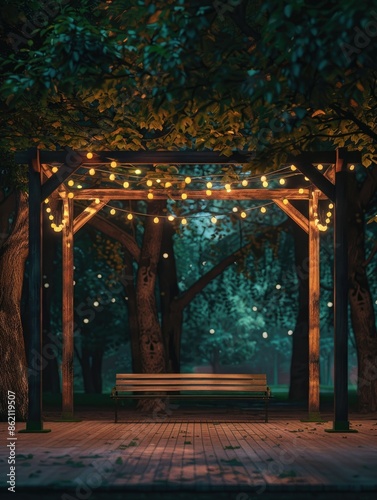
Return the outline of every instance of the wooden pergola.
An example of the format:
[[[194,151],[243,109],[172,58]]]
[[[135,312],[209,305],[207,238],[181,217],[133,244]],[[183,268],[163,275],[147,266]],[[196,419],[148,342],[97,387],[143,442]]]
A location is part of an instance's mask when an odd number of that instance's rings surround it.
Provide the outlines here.
[[[42,202],[57,190],[63,201],[64,225],[62,231],[63,288],[62,300],[63,330],[62,373],[62,419],[74,421],[73,394],[74,318],[73,262],[74,234],[102,208],[111,200],[146,200],[146,191],[102,188],[94,189],[82,189],[76,192],[74,198],[68,197],[62,183],[80,168],[109,163],[114,160],[119,164],[146,165],[163,164],[186,165],[215,165],[244,164],[252,162],[253,152],[234,152],[229,158],[215,152],[181,151],[101,151],[92,153],[92,158],[88,159],[87,152],[76,152],[68,148],[64,152],[43,151],[33,148],[16,154],[16,162],[29,164],[29,257],[30,337],[28,345],[28,361],[42,354],[42,278],[41,273],[42,251]],[[320,336],[319,303],[320,294],[319,229],[315,221],[319,199],[329,198],[335,205],[334,216],[334,359],[335,363],[334,382],[334,419],[332,432],[350,432],[348,417],[348,309],[347,216],[347,168],[349,164],[361,163],[361,153],[339,149],[335,151],[306,153],[288,159],[314,184],[310,189],[243,189],[228,191],[213,191],[211,199],[248,200],[271,200],[278,206],[309,235],[309,394],[308,419],[319,420],[319,346]],[[48,432],[42,425],[42,372],[38,370],[29,370],[29,408],[26,429],[20,432]],[[309,204],[309,218],[304,217],[288,200],[307,200]],[[95,200],[74,219],[74,200]],[[205,191],[190,191],[190,198],[205,198]],[[154,194],[154,199],[167,199],[167,194],[161,191]],[[323,174],[316,169],[315,164],[322,164],[328,167]],[[169,192],[169,198],[180,199],[179,193]],[[51,164],[58,167],[54,174],[46,166]],[[43,182],[43,175],[49,178]]]

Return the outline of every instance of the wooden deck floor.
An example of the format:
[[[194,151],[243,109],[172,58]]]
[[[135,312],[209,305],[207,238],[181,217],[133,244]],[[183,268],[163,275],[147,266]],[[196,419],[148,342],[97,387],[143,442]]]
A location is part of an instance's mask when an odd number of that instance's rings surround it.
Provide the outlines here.
[[[142,416],[128,411],[124,421],[113,423],[113,413],[108,410],[83,412],[83,421],[76,423],[46,421],[45,426],[53,431],[47,434],[16,434],[16,492],[28,492],[28,498],[50,498],[53,490],[59,498],[71,499],[78,498],[107,498],[110,489],[112,500],[119,498],[156,498],[159,491],[162,498],[178,500],[187,491],[190,498],[200,499],[209,492],[216,493],[213,499],[230,498],[237,500],[246,500],[260,494],[266,499],[278,494],[280,500],[291,498],[306,498],[310,492],[312,498],[347,498],[346,492],[358,498],[373,498],[377,490],[377,419],[369,417],[354,416],[351,422],[356,434],[328,434],[324,428],[332,428],[332,422],[322,423],[300,422],[302,415],[281,410],[272,413],[270,422],[265,424],[258,414],[250,419],[239,413],[211,411],[181,411],[177,409],[167,418],[160,416]],[[1,448],[0,453],[0,492],[6,491],[9,453],[6,446],[8,434],[7,424],[0,423]],[[17,424],[19,431],[25,424]]]

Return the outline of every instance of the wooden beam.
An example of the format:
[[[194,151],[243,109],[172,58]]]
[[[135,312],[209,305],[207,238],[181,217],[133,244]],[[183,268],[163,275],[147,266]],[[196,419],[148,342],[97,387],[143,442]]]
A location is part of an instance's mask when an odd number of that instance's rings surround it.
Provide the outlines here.
[[[337,150],[332,150],[330,151],[304,152],[299,155],[289,155],[287,161],[288,164],[292,164],[296,165],[295,161],[307,163],[320,164],[335,164],[337,160]],[[359,151],[348,151],[347,154],[349,163],[353,163],[355,164],[362,163],[362,153]]]
[[[98,203],[94,202],[87,207],[74,219],[73,226],[73,235],[80,229],[102,209],[108,203],[109,199],[106,198]]]
[[[73,199],[65,198],[63,202],[63,219],[64,223],[62,239],[62,281],[63,285],[62,296],[62,326],[63,338],[62,361],[62,420],[73,420],[73,368],[74,346],[74,287],[73,282],[74,278],[73,231]]]
[[[298,160],[293,163],[304,175],[310,179],[310,181],[332,201],[334,201],[335,197],[335,190],[334,185],[319,172],[312,164],[308,163],[301,162]]]
[[[42,200],[48,198],[51,194],[54,191],[72,174],[80,168],[82,159],[80,155],[71,150],[69,150],[65,155],[64,163],[59,167],[57,172],[52,175],[42,186]],[[49,162],[43,162],[44,164]]]
[[[186,190],[189,199],[205,199],[242,200],[258,200],[281,199],[285,198],[290,199],[303,199],[308,200],[309,196],[309,189],[303,189],[301,194],[297,189],[235,189],[228,192],[225,190],[213,190],[211,195],[207,196],[205,190]],[[100,189],[83,189],[74,191],[74,198],[78,200],[89,199],[97,199],[101,200],[106,199],[148,200],[147,198],[148,190],[135,190],[98,188]],[[181,199],[182,191],[156,190],[152,190],[154,199],[172,199],[177,200]]]
[[[334,223],[334,419],[332,432],[351,432],[348,419],[348,252],[347,229],[348,218],[347,213],[347,187],[349,174],[347,170],[348,153],[342,148],[337,150],[338,154],[335,170],[335,200]]]
[[[29,152],[29,284],[29,309],[28,313],[29,331],[27,346],[28,350],[28,363],[29,367],[28,376],[28,415],[26,425],[26,429],[20,431],[29,433],[50,432],[46,429],[43,429],[42,412],[42,371],[43,367],[42,346],[42,282],[41,278],[42,260],[42,220],[41,197],[41,170],[37,148]]]
[[[309,420],[318,420],[320,409],[320,370],[319,366],[320,358],[320,255],[320,238],[319,231],[316,221],[316,218],[318,222],[318,191],[313,189],[309,202],[309,410]]]
[[[288,202],[284,203],[283,200],[273,200],[275,204],[281,208],[292,220],[298,224],[300,228],[304,230],[307,234],[309,231],[309,222],[307,218],[298,210],[287,200]]]

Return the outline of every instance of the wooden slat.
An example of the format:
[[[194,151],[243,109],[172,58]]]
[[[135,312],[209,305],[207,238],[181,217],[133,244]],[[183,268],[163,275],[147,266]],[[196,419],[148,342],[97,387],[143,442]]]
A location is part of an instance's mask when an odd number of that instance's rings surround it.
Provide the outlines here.
[[[140,380],[129,380],[125,379],[121,381],[117,381],[116,386],[129,385],[136,385],[140,386],[147,385],[162,385],[160,386],[169,385],[191,385],[200,387],[204,384],[208,385],[219,386],[235,385],[242,386],[252,386],[261,385],[265,386],[264,381],[260,380],[254,380],[256,381],[248,380],[237,381],[233,380],[200,380],[195,379],[193,380],[187,379],[183,380],[175,379],[164,380],[166,379],[150,380],[146,379]]]
[[[238,391],[242,392],[251,391],[262,391],[266,390],[266,386],[258,385],[243,386],[233,385],[224,386],[210,385],[204,385],[199,386],[195,385],[189,385],[179,384],[163,386],[149,385],[137,385],[127,384],[129,385],[116,386],[116,390],[121,391],[157,391],[161,392],[168,391]]]
[[[163,374],[164,373],[154,374],[133,374],[117,374],[116,377],[117,379],[123,377],[129,379],[153,379],[158,378],[165,379],[174,378],[185,379],[187,378],[212,379],[266,379],[266,374],[211,374],[189,373],[173,374],[169,373]]]

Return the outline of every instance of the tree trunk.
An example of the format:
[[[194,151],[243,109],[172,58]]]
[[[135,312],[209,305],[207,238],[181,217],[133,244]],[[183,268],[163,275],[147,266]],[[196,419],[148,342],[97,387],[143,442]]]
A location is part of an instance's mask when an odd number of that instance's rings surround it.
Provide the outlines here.
[[[309,389],[309,289],[308,254],[309,250],[308,243],[308,236],[296,223],[292,223],[295,251],[295,264],[299,287],[299,307],[298,314],[292,340],[292,351],[290,375],[289,399],[292,401],[307,401]],[[296,203],[296,208],[301,209],[302,213],[307,214],[307,201],[305,205],[301,203]]]
[[[124,261],[125,263],[124,272],[122,276],[122,281],[127,298],[128,318],[132,364],[132,369],[133,373],[142,373],[142,367],[140,350],[138,317],[137,312],[136,291],[134,283],[134,279],[133,260],[131,255],[126,248]]]
[[[0,249],[0,362],[1,369],[0,382],[0,415],[1,421],[7,417],[8,403],[8,391],[12,391],[15,395],[17,420],[27,420],[28,396],[27,365],[22,327],[20,308],[24,271],[28,250],[28,207],[26,196],[21,192],[10,194],[1,204],[1,237],[2,243]],[[9,219],[13,215],[12,227],[9,227]]]
[[[358,401],[359,409],[363,412],[377,412],[377,335],[373,303],[368,282],[365,263],[365,218],[361,201],[357,187],[356,182],[349,182],[349,217],[348,248],[349,296],[352,325],[356,341],[358,364]]]
[[[159,264],[158,265],[158,273],[160,296],[161,324],[162,333],[164,341],[164,345],[167,361],[167,371],[173,373],[180,373],[180,356],[181,328],[182,322],[176,323],[178,319],[172,313],[172,304],[179,294],[176,265],[174,251],[173,236],[175,232],[171,224],[165,220],[163,224],[163,230]],[[181,326],[177,329],[176,325]]]
[[[137,286],[136,291],[138,322],[139,327],[141,363],[143,373],[166,373],[166,358],[162,333],[158,318],[155,291],[157,272],[157,267],[160,254],[163,226],[161,222],[155,224],[154,220],[160,213],[167,202],[150,202],[148,205],[148,213],[144,227],[143,243],[142,245],[137,276]],[[138,408],[147,411],[158,411],[164,409],[164,405],[161,400],[145,399],[139,401]]]

